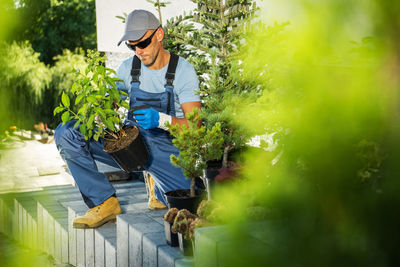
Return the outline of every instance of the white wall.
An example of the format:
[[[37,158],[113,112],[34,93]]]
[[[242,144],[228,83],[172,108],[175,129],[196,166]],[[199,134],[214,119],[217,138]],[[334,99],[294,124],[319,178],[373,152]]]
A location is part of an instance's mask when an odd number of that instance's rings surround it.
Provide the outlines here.
[[[96,0],[97,39],[97,47],[99,51],[108,52],[120,52],[125,53],[131,51],[122,43],[118,48],[117,43],[123,35],[125,26],[120,18],[119,20],[116,16],[123,16],[124,12],[128,14],[135,9],[144,9],[152,12],[158,19],[158,12],[156,8],[145,0]],[[161,9],[163,24],[168,19],[175,16],[182,15],[184,11],[188,12],[196,6],[189,0],[168,0],[172,3]]]

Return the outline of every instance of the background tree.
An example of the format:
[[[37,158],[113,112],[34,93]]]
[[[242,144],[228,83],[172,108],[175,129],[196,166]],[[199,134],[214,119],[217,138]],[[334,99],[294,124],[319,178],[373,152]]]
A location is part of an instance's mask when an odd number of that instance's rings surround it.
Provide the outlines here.
[[[0,46],[0,76],[0,89],[1,97],[8,100],[1,109],[12,111],[13,112],[1,112],[0,115],[7,114],[7,118],[2,118],[11,123],[16,124],[20,127],[28,126],[31,127],[36,120],[39,119],[37,110],[45,87],[50,83],[50,72],[43,62],[39,61],[39,53],[35,52],[28,42],[18,43],[15,42],[10,45],[4,42]]]
[[[57,56],[54,58],[55,62],[54,66],[50,68],[51,79],[49,85],[45,88],[38,112],[41,116],[41,120],[47,123],[50,128],[54,129],[59,124],[61,120],[60,116],[54,116],[53,111],[55,107],[59,106],[62,92],[65,92],[73,101],[75,97],[71,90],[76,77],[75,72],[77,70],[85,70],[87,66],[87,62],[85,60],[84,50],[80,49],[73,52],[65,49],[62,54]]]
[[[96,49],[96,31],[95,0],[72,0],[68,1],[46,0],[20,0],[15,11],[25,20],[17,30],[17,39],[30,41],[34,50],[40,53],[40,60],[48,64],[54,64],[55,60],[54,57],[62,53],[65,48],[73,51],[77,48],[81,48],[85,51],[88,49]]]
[[[249,20],[254,17],[257,8],[254,1],[244,0],[213,0],[209,1],[201,0],[192,0],[198,7],[188,16],[169,21],[169,25],[180,24],[181,20],[188,21],[189,25],[178,27],[169,27],[167,47],[177,47],[178,54],[183,54],[194,66],[199,75],[200,85],[200,93],[203,103],[202,114],[208,129],[220,121],[224,137],[224,149],[223,166],[227,166],[228,155],[230,151],[243,147],[248,138],[248,133],[232,120],[230,115],[236,113],[237,106],[245,104],[244,99],[254,101],[261,92],[261,87],[254,83],[248,81],[244,82],[241,75],[240,61],[236,54],[244,41],[243,33]]]
[[[161,9],[161,7],[167,7],[165,6],[169,4],[172,3],[168,1],[164,2],[161,1],[160,3],[160,0],[154,0],[156,1],[150,0],[145,0],[148,2],[154,5],[157,9],[157,10],[159,17],[160,24],[163,25]]]

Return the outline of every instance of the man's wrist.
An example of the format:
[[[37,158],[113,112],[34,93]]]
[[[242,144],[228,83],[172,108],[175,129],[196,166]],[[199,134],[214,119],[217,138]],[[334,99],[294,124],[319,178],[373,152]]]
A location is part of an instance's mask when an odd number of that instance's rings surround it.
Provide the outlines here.
[[[171,125],[172,121],[172,117],[170,115],[163,113],[159,112],[159,118],[158,122],[159,122],[158,128],[162,129],[166,131],[170,130],[169,129],[169,128],[165,126],[165,123],[169,122]]]

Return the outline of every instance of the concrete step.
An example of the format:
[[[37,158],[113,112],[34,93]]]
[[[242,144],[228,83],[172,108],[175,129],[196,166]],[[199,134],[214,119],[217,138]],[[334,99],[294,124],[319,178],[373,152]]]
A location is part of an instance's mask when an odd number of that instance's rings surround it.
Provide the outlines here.
[[[147,195],[144,183],[137,180],[112,182],[124,214],[117,216],[117,223],[108,223],[96,229],[76,229],[72,227],[73,219],[77,216],[83,215],[88,209],[84,202],[78,189],[72,186],[51,186],[39,191],[20,193],[9,193],[0,195],[0,232],[12,237],[25,246],[45,252],[53,257],[59,263],[77,266],[192,266],[194,261],[189,257],[183,257],[179,249],[168,246],[165,241],[162,218],[167,210],[152,211],[148,210],[147,201]]]

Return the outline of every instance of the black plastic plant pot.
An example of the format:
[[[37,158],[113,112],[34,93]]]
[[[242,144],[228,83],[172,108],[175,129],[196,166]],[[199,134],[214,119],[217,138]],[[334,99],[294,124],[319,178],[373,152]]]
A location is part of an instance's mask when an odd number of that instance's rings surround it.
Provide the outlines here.
[[[200,190],[196,190],[196,194],[194,197],[190,197],[190,189],[179,189],[171,191],[165,193],[165,195],[168,203],[168,207],[169,209],[173,208],[177,208],[178,210],[185,209],[186,209],[192,213],[195,214],[200,203],[205,197],[204,195],[204,191]]]
[[[222,160],[216,160],[214,161],[209,161],[208,160],[206,170],[205,168],[203,172],[204,182],[205,182],[208,195],[208,199],[211,200],[212,198],[211,189],[214,188],[215,181],[215,177],[219,174],[219,171],[222,167]]]
[[[215,178],[219,173],[219,169],[222,168],[222,160],[216,160],[214,161],[209,161],[207,162],[207,166],[205,170],[205,175],[207,179],[214,180]]]
[[[192,241],[184,238],[183,234],[179,233],[178,234],[179,246],[180,250],[183,254],[185,256],[193,256],[193,250]]]
[[[131,172],[139,170],[149,159],[149,152],[145,143],[140,133],[138,135],[129,145],[122,149],[114,152],[109,153],[115,160],[122,169],[127,172]]]
[[[167,244],[171,246],[172,247],[178,247],[179,245],[178,234],[173,233],[171,230],[173,224],[166,221],[164,221],[164,226],[165,236]]]

